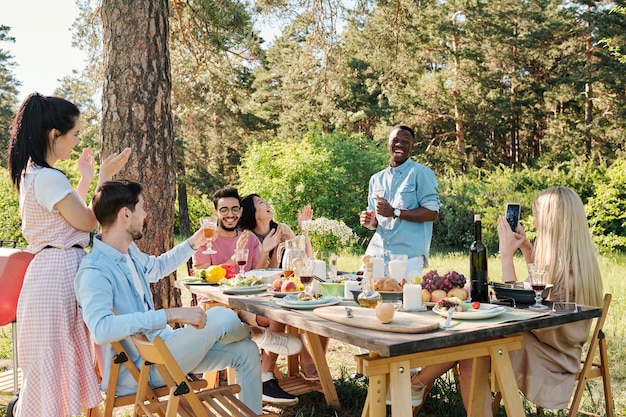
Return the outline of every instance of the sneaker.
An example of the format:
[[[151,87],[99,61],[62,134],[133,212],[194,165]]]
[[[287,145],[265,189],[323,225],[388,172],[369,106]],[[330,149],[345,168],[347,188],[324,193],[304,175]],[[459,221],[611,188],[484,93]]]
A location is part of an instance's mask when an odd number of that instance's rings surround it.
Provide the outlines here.
[[[271,379],[263,383],[263,391],[262,400],[266,402],[284,405],[293,405],[298,403],[299,399],[295,396],[283,390],[279,385],[277,379]]]
[[[264,334],[259,342],[257,342],[258,347],[267,351],[281,355],[288,355],[286,356],[294,355],[300,352],[303,346],[301,340],[297,337],[293,335],[275,333],[265,330]]]

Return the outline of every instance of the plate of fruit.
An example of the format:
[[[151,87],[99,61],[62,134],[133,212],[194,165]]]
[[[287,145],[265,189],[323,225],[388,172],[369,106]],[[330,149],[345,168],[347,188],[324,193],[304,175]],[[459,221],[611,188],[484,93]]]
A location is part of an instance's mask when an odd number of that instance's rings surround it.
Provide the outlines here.
[[[464,301],[468,299],[469,295],[466,289],[464,288],[467,282],[465,276],[455,271],[450,271],[442,275],[435,270],[431,270],[426,273],[420,278],[415,278],[413,284],[422,284],[422,301],[425,303],[436,303],[442,299],[446,298],[455,297]]]
[[[267,290],[267,292],[277,297],[284,297],[289,294],[297,294],[302,293],[304,289],[304,285],[298,280],[286,279],[279,278],[275,279]]]
[[[500,315],[506,311],[506,307],[502,306],[498,306],[486,303],[472,302],[467,302],[455,297],[447,297],[438,301],[434,307],[433,305],[432,311],[441,316],[447,318],[451,309],[453,309],[452,319],[469,320],[475,320],[492,318]]]

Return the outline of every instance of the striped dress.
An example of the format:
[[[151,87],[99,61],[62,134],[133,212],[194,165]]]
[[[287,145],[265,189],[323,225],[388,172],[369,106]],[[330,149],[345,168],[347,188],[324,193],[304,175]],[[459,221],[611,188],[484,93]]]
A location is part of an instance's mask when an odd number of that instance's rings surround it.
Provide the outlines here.
[[[85,251],[76,244],[85,247],[89,242],[89,234],[75,229],[57,212],[47,210],[35,199],[36,192],[43,192],[35,186],[36,181],[23,181],[21,208],[23,234],[29,244],[29,248],[35,255],[27,270],[17,309],[17,339],[19,364],[23,372],[23,383],[16,409],[16,417],[50,416],[61,417],[81,414],[81,409],[96,407],[102,400],[93,363],[91,347],[87,331],[77,306],[74,290],[74,277]],[[58,171],[51,173],[49,168],[37,168],[27,173],[26,178],[30,175],[58,175]],[[71,187],[63,175],[67,186]]]

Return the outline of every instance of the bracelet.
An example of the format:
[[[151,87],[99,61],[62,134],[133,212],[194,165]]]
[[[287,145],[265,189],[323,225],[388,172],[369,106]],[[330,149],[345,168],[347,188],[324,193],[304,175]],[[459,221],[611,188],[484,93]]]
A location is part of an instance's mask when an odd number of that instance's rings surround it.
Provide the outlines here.
[[[171,322],[171,316],[170,311],[169,309],[165,309],[166,317],[166,321],[167,323]]]

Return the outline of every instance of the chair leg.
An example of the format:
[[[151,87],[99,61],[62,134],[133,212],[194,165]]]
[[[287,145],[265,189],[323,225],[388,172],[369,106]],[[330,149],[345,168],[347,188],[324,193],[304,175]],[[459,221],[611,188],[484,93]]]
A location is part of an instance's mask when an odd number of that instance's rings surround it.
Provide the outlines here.
[[[599,342],[599,352],[601,364],[602,376],[604,393],[605,401],[606,413],[607,417],[613,417],[614,415],[613,397],[610,382],[610,376],[608,362],[608,354],[607,350],[606,339],[603,337]]]

